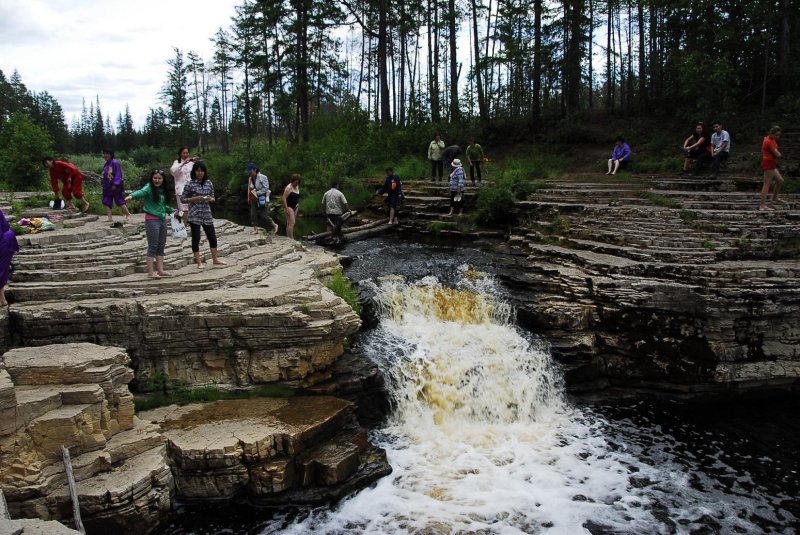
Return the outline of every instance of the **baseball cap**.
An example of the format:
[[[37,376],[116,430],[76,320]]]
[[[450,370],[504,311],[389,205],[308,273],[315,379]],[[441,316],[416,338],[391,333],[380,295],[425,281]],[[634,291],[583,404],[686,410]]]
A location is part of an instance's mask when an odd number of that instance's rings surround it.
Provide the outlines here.
[[[257,168],[256,164],[252,162],[251,162],[249,163],[248,163],[245,169],[245,172],[249,173],[253,170]]]

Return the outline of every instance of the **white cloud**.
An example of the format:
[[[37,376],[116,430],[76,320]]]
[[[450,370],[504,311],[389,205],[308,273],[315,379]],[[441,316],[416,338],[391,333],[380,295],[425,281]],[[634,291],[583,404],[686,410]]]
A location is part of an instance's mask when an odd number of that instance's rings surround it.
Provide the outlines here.
[[[93,102],[99,95],[102,112],[111,116],[112,120],[129,105],[136,127],[140,129],[149,110],[159,105],[158,93],[162,87],[168,70],[167,61],[172,58],[176,47],[185,53],[195,49],[205,60],[211,57],[213,46],[210,40],[219,27],[227,28],[239,2],[234,0],[218,0],[203,3],[189,0],[105,0],[1,0],[0,5],[0,68],[8,77],[16,68],[29,91],[47,91],[61,104],[68,124],[80,115],[82,99]]]

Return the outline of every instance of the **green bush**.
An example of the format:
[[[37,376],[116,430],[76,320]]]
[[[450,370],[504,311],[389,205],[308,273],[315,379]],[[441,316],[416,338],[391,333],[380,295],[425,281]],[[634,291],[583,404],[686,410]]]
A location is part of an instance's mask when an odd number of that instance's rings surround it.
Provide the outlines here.
[[[41,189],[45,182],[45,168],[42,164],[42,158],[51,153],[54,142],[46,130],[34,124],[25,113],[15,113],[4,125],[0,135],[0,182],[17,191]]]
[[[353,285],[350,280],[345,277],[341,270],[337,270],[333,274],[326,282],[326,287],[339,297],[349,304],[356,314],[361,314],[361,307],[359,302],[356,288]]]

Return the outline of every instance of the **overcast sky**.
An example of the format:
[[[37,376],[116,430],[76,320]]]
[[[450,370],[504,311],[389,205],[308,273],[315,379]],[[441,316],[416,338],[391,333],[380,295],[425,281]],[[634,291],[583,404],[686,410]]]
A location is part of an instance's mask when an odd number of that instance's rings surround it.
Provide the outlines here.
[[[118,115],[129,105],[135,128],[141,129],[150,107],[160,106],[158,94],[164,83],[168,69],[166,61],[174,56],[173,48],[177,47],[185,53],[196,50],[205,61],[210,59],[213,47],[210,39],[220,27],[228,29],[239,0],[105,0],[0,0],[0,68],[8,79],[16,68],[28,90],[38,92],[47,91],[62,105],[68,127],[74,117],[80,117],[82,99],[86,99],[87,107],[98,95],[104,117],[109,114],[115,128]]]

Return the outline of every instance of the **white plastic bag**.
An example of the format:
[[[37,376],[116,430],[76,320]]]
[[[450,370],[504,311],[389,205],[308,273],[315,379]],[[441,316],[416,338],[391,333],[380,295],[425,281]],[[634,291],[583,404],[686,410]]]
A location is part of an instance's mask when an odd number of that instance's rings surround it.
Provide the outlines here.
[[[187,231],[185,226],[180,219],[174,215],[171,217],[172,233],[173,238],[181,241],[187,239],[188,236]]]

